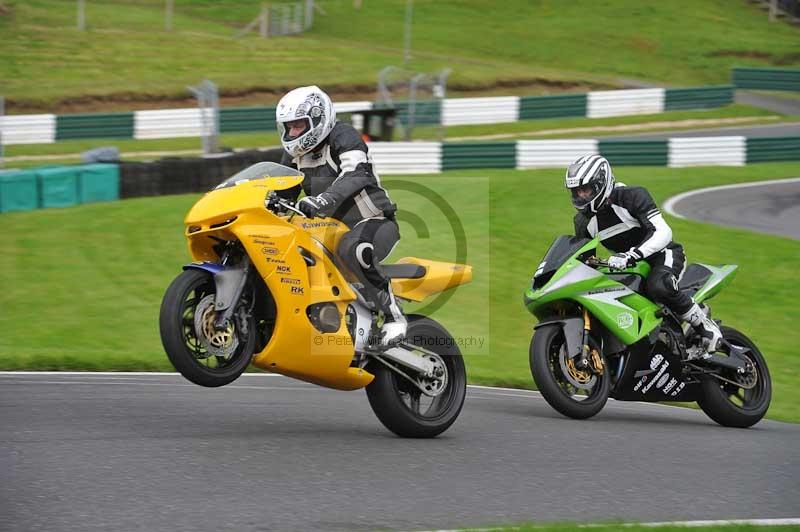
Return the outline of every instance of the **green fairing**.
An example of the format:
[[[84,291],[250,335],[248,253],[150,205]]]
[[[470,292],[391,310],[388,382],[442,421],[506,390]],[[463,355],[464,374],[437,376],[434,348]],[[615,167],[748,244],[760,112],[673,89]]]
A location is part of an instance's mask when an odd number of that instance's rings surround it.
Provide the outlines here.
[[[736,274],[738,269],[738,265],[712,266],[704,264],[702,265],[712,271],[712,275],[704,285],[694,294],[693,299],[699,303],[714,296],[731,283]]]
[[[631,290],[621,283],[607,276],[611,271],[604,267],[594,269],[587,266],[579,259],[582,255],[596,251],[600,240],[596,238],[588,242],[561,264],[544,286],[537,289],[529,288],[525,293],[525,306],[541,321],[562,313],[571,306],[563,302],[574,302],[587,310],[621,341],[627,345],[633,344],[647,335],[661,323],[661,318],[656,317],[655,312],[661,307],[644,296]],[[713,296],[730,283],[737,268],[732,265],[719,267],[705,265],[713,274],[694,296],[695,301],[700,302]],[[640,261],[633,267],[614,273],[633,274],[646,278],[650,271],[648,262]]]

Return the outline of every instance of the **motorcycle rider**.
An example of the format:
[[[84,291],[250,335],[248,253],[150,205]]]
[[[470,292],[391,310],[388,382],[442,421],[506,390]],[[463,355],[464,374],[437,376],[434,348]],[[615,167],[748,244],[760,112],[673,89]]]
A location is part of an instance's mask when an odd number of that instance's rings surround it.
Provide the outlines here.
[[[367,146],[356,129],[349,124],[337,121],[332,101],[326,93],[316,86],[298,87],[289,92],[280,100],[276,109],[276,122],[285,152],[281,163],[302,171],[305,177],[301,185],[278,193],[281,198],[296,201],[302,188],[306,195],[295,206],[308,217],[323,216],[334,217],[347,225],[350,230],[341,239],[336,251],[339,259],[364,287],[362,293],[384,316],[380,341],[385,346],[404,340],[407,328],[407,321],[392,292],[390,280],[379,269],[378,264],[390,254],[400,238],[399,229],[395,219],[396,205],[392,202],[374,170]],[[274,210],[279,208],[275,198],[268,206]]]
[[[646,292],[657,302],[665,305],[682,320],[689,323],[700,336],[705,353],[694,354],[695,357],[713,352],[718,348],[722,335],[719,328],[690,296],[680,290],[678,284],[685,270],[686,261],[682,246],[672,240],[672,232],[648,191],[642,187],[629,187],[622,183],[616,183],[610,163],[601,155],[588,155],[579,158],[568,167],[566,173],[566,187],[571,193],[573,206],[578,210],[574,219],[575,234],[579,237],[592,238],[599,235],[602,244],[608,249],[616,253],[608,259],[609,268],[620,270],[630,267],[640,260],[645,260],[650,264],[651,270],[646,280]]]

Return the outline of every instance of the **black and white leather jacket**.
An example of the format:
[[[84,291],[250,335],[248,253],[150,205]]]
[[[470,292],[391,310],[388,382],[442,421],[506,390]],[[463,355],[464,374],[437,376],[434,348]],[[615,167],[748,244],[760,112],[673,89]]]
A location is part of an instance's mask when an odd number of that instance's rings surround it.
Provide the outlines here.
[[[291,158],[288,153],[284,153],[281,163],[302,171],[305,176],[302,185],[280,192],[280,196],[296,202],[302,188],[307,196],[317,196],[324,193],[331,204],[320,211],[321,215],[332,216],[342,221],[351,228],[363,219],[378,218],[393,218],[397,208],[381,185],[380,180],[374,170],[367,146],[356,129],[347,123],[337,122],[326,139],[312,151],[298,158]]]
[[[604,206],[595,213],[578,212],[574,219],[575,234],[580,237],[591,238],[598,236],[605,247],[615,252],[629,252],[637,259],[645,259],[667,249],[680,248],[680,245],[672,241],[672,230],[663,217],[649,192],[644,187],[629,187],[619,182],[611,193]]]

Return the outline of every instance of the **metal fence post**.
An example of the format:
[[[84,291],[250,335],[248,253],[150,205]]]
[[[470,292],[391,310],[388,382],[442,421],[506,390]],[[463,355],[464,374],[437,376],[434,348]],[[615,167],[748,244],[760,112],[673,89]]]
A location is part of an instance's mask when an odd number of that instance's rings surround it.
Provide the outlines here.
[[[218,90],[215,84],[209,80],[205,80],[197,87],[187,87],[197,98],[200,111],[201,131],[201,141],[204,154],[208,155],[218,151],[219,124],[219,109]]]
[[[440,115],[437,136],[440,143],[444,138],[444,131],[445,131],[441,117],[441,110],[443,106],[443,101],[446,96],[446,88],[447,78],[452,71],[449,67],[440,72],[437,81],[433,88],[433,95],[439,102]]]
[[[413,10],[413,0],[407,0],[406,5],[406,13],[404,37],[404,66],[407,65],[410,59],[411,41],[411,34]]]
[[[77,0],[77,29],[80,31],[84,31],[86,26],[85,7],[85,0]]]
[[[313,22],[314,0],[306,0],[305,4],[304,23],[304,30],[307,30],[313,26]]]
[[[174,4],[174,0],[166,0],[165,13],[165,29],[167,32],[171,32],[173,28],[173,20]]]
[[[266,38],[269,36],[270,10],[270,4],[263,4],[262,7],[261,16],[259,26],[259,33],[262,38]]]
[[[416,104],[416,94],[418,83],[425,75],[421,73],[413,77],[410,82],[409,89],[409,103],[406,134],[406,140],[411,142],[412,138],[411,138],[415,122]]]

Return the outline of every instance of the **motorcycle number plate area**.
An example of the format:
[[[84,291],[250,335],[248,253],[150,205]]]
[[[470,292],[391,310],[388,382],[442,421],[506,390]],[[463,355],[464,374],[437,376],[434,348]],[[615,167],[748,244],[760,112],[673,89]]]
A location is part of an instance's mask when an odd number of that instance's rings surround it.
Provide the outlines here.
[[[622,377],[617,383],[612,394],[615,399],[655,402],[663,401],[690,402],[696,401],[700,391],[698,383],[688,382],[686,378],[682,376],[680,360],[678,356],[672,353],[664,343],[658,341],[649,349],[632,350],[624,369]]]

